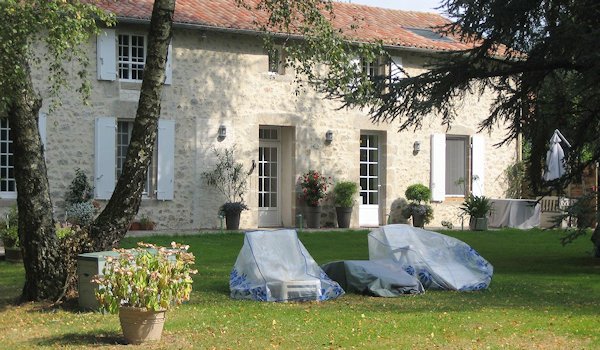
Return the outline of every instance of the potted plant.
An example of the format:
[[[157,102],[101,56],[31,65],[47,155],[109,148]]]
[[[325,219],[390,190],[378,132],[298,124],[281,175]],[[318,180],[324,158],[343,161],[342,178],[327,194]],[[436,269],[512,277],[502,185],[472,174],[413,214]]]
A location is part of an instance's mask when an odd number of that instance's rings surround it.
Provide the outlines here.
[[[413,226],[418,227],[424,227],[424,224],[428,224],[433,218],[433,208],[427,203],[431,198],[431,192],[429,188],[422,184],[414,184],[407,187],[405,194],[406,198],[411,202],[402,210],[403,216],[406,218],[412,217]]]
[[[218,161],[213,171],[203,172],[202,175],[208,185],[216,187],[219,192],[226,198],[226,202],[219,208],[219,213],[226,217],[226,226],[228,230],[237,230],[239,227],[241,212],[249,209],[244,202],[244,195],[247,189],[247,181],[249,174],[244,168],[243,164],[235,161],[235,146],[221,150],[214,148],[214,152]]]
[[[491,201],[488,197],[482,196],[476,196],[472,194],[469,194],[459,209],[464,213],[470,215],[469,226],[470,230],[487,230],[488,215],[492,209],[492,205]]]
[[[119,256],[106,256],[105,264],[102,275],[97,275],[91,280],[98,285],[96,296],[102,311],[106,311],[113,314],[118,312],[123,333],[128,343],[139,344],[148,341],[160,341],[165,318],[165,312],[185,301],[189,300],[192,289],[192,277],[197,271],[191,268],[195,260],[193,253],[188,252],[189,247],[172,242],[170,249],[140,242],[136,249],[118,249]]]
[[[306,203],[306,226],[309,228],[320,228],[321,208],[320,203],[327,193],[327,187],[329,184],[329,179],[325,177],[315,170],[310,170],[298,178],[301,190],[299,197]]]
[[[342,181],[335,184],[333,191],[334,195],[334,203],[335,201],[337,219],[339,228],[349,228],[351,218],[352,210],[354,203],[354,198],[358,190],[358,186],[356,183],[349,181]]]
[[[3,241],[5,249],[5,257],[6,261],[13,262],[18,262],[22,261],[22,255],[19,242],[18,227],[18,214],[17,207],[13,205],[6,216],[6,220],[0,221],[0,235]]]

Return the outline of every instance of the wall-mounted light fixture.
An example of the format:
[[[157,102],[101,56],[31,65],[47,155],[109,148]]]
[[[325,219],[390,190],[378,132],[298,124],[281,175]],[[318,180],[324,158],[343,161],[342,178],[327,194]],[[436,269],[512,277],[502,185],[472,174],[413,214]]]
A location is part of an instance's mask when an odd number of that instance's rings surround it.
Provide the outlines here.
[[[328,130],[325,135],[325,140],[327,143],[331,143],[333,140],[333,132],[330,130]]]
[[[219,139],[223,139],[226,138],[227,134],[227,130],[225,125],[220,125],[218,131],[218,137]]]
[[[420,141],[415,141],[413,145],[413,151],[415,154],[419,152],[421,148],[421,144]]]

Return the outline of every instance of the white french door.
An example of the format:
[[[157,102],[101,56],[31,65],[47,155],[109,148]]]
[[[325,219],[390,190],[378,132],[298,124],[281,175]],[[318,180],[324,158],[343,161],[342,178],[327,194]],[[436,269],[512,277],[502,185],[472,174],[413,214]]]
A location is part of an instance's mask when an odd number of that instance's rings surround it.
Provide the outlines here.
[[[280,164],[281,160],[280,131],[278,128],[260,128],[259,133],[258,181],[258,195],[259,227],[274,227],[281,226],[280,191]]]
[[[379,136],[372,134],[362,134],[360,137],[360,190],[361,202],[359,206],[359,226],[378,226],[380,222],[379,217],[379,210],[380,184],[379,173],[380,175],[379,162],[380,157]]]

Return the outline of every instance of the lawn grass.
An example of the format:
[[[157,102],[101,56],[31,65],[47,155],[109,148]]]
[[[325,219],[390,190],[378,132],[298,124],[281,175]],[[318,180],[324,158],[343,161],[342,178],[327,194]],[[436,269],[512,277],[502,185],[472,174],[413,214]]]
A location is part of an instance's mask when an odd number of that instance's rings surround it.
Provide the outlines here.
[[[243,234],[209,234],[175,237],[147,237],[146,241],[166,245],[173,240],[191,245],[196,256],[199,273],[195,279],[192,301],[169,313],[162,342],[143,348],[260,349],[270,348],[293,349],[339,348],[350,349],[408,349],[412,348],[473,349],[600,349],[600,261],[591,257],[589,238],[583,238],[566,247],[559,245],[560,232],[536,230],[501,230],[484,232],[444,231],[468,243],[494,265],[495,273],[490,288],[482,292],[429,291],[422,295],[393,298],[377,298],[348,294],[336,300],[320,303],[266,303],[231,300],[228,294],[228,276],[243,242]],[[23,278],[23,268],[0,261],[0,348],[120,348],[121,339],[117,316],[50,308],[39,304],[11,305],[7,302],[18,295]],[[368,259],[367,231],[302,232],[299,237],[319,264],[341,259]],[[126,247],[133,246],[138,239],[127,238],[121,244]]]

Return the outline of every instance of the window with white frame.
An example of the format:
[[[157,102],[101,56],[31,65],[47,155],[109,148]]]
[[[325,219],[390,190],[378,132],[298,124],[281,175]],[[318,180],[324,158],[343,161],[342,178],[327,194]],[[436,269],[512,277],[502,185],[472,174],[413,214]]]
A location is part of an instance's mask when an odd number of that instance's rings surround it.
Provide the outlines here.
[[[14,156],[13,145],[11,135],[11,131],[7,117],[0,119],[0,198],[16,198],[16,185],[14,167]]]
[[[145,64],[146,50],[146,41],[145,36],[141,35],[127,34],[118,34],[118,73],[121,80],[141,81],[143,77],[143,72]]]
[[[371,78],[378,77],[385,75],[385,64],[383,64],[384,58],[379,58],[372,61],[369,61],[365,59],[361,59],[361,69],[362,73]]]
[[[477,196],[484,195],[485,177],[485,138],[481,135],[459,135],[431,134],[431,180],[432,200],[440,202],[445,200],[446,197],[461,197],[470,192]]]
[[[117,120],[116,143],[116,179],[118,179],[122,173],[127,153],[127,150],[131,139],[131,135],[133,128],[133,121],[121,120]],[[152,196],[153,180],[153,160],[148,169],[146,182],[145,183],[143,195],[148,196]]]
[[[282,75],[285,74],[285,57],[283,47],[279,46],[275,46],[269,49],[268,56],[268,70],[270,73],[274,73]]]
[[[110,199],[114,190],[118,175],[122,172],[124,162],[131,135],[133,124],[132,120],[118,120],[113,117],[97,117],[95,121],[95,161],[94,184],[95,198],[102,200]],[[144,190],[147,195],[158,200],[174,200],[175,138],[175,120],[163,119],[161,118],[158,123],[158,132],[154,155],[149,171],[148,179]]]
[[[446,140],[446,163],[445,188],[446,196],[464,196],[467,189],[467,166],[468,138],[463,136],[457,136],[447,135]]]

